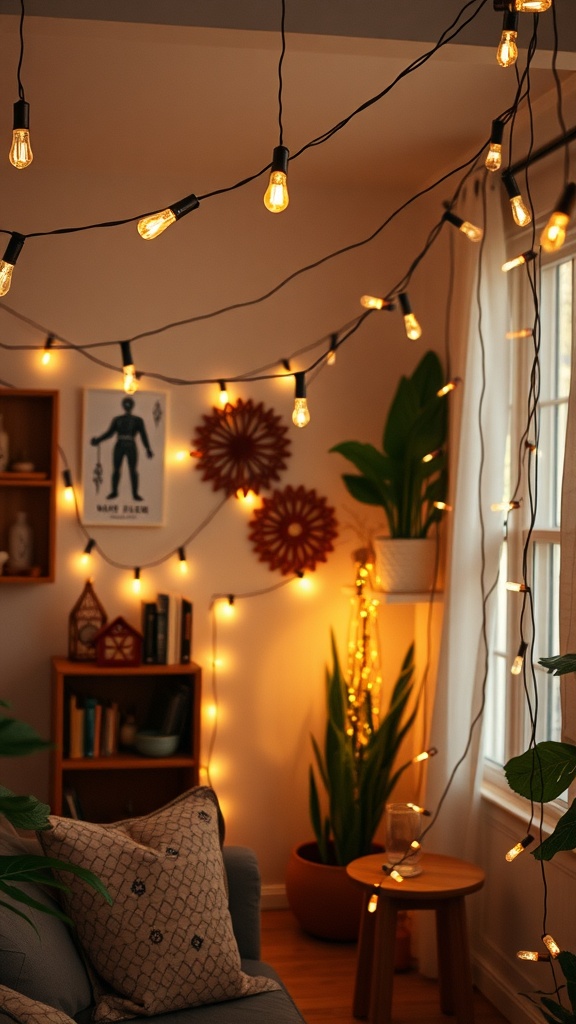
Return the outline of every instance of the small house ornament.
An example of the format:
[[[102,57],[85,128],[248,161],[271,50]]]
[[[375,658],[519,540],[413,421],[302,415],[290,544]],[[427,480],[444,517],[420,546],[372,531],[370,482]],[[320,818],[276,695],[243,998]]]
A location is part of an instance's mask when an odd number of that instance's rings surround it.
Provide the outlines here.
[[[123,617],[119,616],[110,623],[103,626],[95,638],[95,652],[96,662],[99,667],[138,667],[142,661],[142,635],[136,629],[129,625]]]
[[[106,613],[95,593],[90,578],[86,583],[81,595],[71,611],[69,618],[69,637],[68,654],[70,660],[85,661],[95,661],[95,649],[94,642],[96,636],[107,621]]]

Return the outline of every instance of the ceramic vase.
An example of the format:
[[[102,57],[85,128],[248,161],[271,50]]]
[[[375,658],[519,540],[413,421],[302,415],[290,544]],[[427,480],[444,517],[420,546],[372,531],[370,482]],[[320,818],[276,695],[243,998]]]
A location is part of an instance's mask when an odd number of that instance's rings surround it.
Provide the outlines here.
[[[25,512],[21,511],[16,513],[16,518],[9,530],[8,542],[9,564],[11,572],[20,573],[28,571],[32,564],[32,530]]]

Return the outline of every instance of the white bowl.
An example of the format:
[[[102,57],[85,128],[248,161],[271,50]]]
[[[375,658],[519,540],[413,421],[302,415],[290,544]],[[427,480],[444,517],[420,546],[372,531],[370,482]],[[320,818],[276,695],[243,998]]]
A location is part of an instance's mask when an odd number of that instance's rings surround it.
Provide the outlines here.
[[[154,731],[144,730],[137,733],[135,737],[135,746],[138,752],[146,756],[155,757],[167,757],[173,755],[177,750],[179,743],[179,735],[160,735]]]

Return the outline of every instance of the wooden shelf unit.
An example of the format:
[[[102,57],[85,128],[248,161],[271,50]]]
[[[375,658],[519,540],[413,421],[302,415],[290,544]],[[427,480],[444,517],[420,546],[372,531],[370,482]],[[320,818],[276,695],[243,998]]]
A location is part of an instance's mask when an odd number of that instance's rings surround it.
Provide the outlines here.
[[[8,550],[8,531],[18,512],[24,510],[33,532],[33,573],[11,575],[8,570],[0,575],[0,585],[11,584],[53,582],[55,557],[58,416],[58,391],[0,389],[0,412],[9,440],[9,470],[0,474],[0,550]],[[10,467],[15,463],[27,461],[34,465],[34,472],[17,472]]]
[[[52,660],[52,721],[51,736],[55,746],[51,753],[50,769],[50,803],[52,814],[67,814],[64,795],[70,789],[76,794],[85,820],[108,822],[149,813],[199,782],[201,683],[201,669],[196,663],[169,665],[143,665],[132,668],[101,668],[92,662],[78,662],[54,656]],[[183,683],[190,691],[187,714],[178,751],[171,757],[146,757],[131,749],[106,756],[69,758],[69,700],[72,695],[82,698],[95,697],[102,701],[116,701],[122,715],[132,711],[140,728],[161,715],[170,694]]]

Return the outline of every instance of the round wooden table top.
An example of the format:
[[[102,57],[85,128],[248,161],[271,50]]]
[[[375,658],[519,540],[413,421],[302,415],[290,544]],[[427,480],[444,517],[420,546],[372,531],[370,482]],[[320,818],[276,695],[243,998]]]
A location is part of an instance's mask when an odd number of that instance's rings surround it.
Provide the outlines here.
[[[373,888],[377,886],[388,894],[407,900],[435,899],[445,897],[454,897],[471,893],[480,889],[485,881],[485,872],[474,864],[453,857],[430,853],[423,853],[421,858],[422,872],[416,876],[407,877],[401,882],[395,881],[382,870],[386,854],[380,853],[359,858],[348,864],[346,869],[351,878],[363,885]]]

